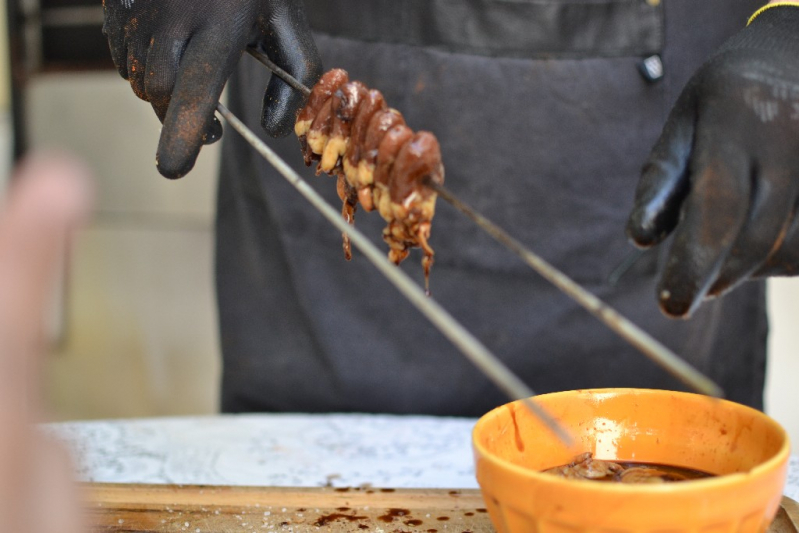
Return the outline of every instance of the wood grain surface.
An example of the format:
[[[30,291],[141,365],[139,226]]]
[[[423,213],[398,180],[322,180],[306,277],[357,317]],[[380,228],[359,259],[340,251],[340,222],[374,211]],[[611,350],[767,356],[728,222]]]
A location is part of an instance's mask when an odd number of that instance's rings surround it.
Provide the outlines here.
[[[333,532],[484,533],[494,532],[479,490],[376,489],[368,488],[267,488],[91,484],[84,487],[91,505],[89,513],[90,532],[167,533],[310,532],[329,531]]]
[[[784,497],[777,515],[774,521],[769,529],[769,533],[799,533],[799,504],[790,498]]]
[[[338,488],[270,488],[103,484],[86,484],[83,488],[90,503],[89,518],[92,533],[208,533],[287,532],[298,533],[326,531],[334,532],[415,533],[494,533],[479,490]],[[799,533],[799,503],[784,497],[782,506],[768,533]]]

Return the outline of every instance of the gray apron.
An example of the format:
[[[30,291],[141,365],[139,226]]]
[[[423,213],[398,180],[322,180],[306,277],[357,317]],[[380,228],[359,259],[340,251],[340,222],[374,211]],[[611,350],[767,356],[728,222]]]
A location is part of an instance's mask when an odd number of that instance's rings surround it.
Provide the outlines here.
[[[748,283],[723,299],[708,304],[689,322],[663,318],[655,304],[655,287],[660,251],[647,254],[613,287],[606,279],[631,249],[623,232],[641,166],[682,86],[707,55],[742,25],[761,0],[666,0],[655,6],[643,0],[550,1],[448,0],[306,0],[326,68],[342,67],[354,78],[382,91],[388,103],[402,112],[412,129],[434,131],[441,143],[449,188],[716,380],[731,399],[761,408],[764,381],[767,326],[763,283]],[[343,259],[339,234],[234,132],[225,135],[217,220],[217,282],[223,355],[223,411],[351,411],[475,416],[507,401],[357,253],[350,263]],[[640,387],[682,389],[681,385],[623,342],[440,200],[430,241],[437,253],[430,284],[435,298],[538,392],[594,387]],[[230,107],[257,132],[262,94],[269,75],[265,68],[245,57],[230,84]],[[304,167],[296,138],[268,142],[336,206],[335,180]],[[665,66],[665,79],[650,84],[638,72],[641,59],[661,53]],[[357,212],[356,225],[379,243],[383,222],[376,213]],[[418,250],[400,267],[422,282]]]

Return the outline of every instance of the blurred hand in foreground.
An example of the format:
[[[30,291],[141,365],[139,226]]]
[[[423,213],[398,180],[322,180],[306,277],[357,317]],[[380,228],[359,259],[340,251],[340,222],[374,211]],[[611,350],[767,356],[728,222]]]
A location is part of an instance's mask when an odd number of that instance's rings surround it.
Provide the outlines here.
[[[70,234],[87,214],[91,196],[87,178],[89,172],[72,159],[62,156],[42,156],[29,159],[18,169],[0,217],[0,406],[0,531],[19,533],[77,533],[81,530],[77,494],[72,485],[70,467],[66,452],[39,432],[34,424],[40,420],[40,367],[45,351],[44,319],[50,309],[58,271],[63,267]]]
[[[799,123],[799,6],[779,3],[756,15],[750,25],[727,42],[695,75],[680,96],[643,171],[627,230],[633,241],[640,247],[653,247],[673,233],[674,240],[658,290],[659,305],[668,316],[687,317],[707,298],[723,294],[744,280],[762,276],[793,275],[799,273]]]

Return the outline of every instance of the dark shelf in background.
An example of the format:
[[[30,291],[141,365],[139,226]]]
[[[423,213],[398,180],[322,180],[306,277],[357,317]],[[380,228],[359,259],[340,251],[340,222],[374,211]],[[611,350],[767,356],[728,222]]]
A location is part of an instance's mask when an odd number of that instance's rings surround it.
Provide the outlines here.
[[[41,70],[47,71],[58,70],[81,70],[114,69],[107,42],[101,31],[101,26],[73,26],[68,27],[44,27],[42,31],[42,57]]]
[[[6,0],[8,19],[9,49],[9,61],[11,68],[11,91],[14,139],[14,155],[16,160],[25,153],[27,146],[25,107],[25,89],[29,79],[40,72],[68,71],[72,72],[106,70],[114,70],[107,42],[102,33],[103,10],[100,0]]]
[[[68,70],[72,71],[86,69],[91,70],[115,68],[110,56],[107,42],[102,32],[102,7],[98,0],[41,0],[40,5],[41,49],[40,47],[41,59],[40,68],[45,71]]]

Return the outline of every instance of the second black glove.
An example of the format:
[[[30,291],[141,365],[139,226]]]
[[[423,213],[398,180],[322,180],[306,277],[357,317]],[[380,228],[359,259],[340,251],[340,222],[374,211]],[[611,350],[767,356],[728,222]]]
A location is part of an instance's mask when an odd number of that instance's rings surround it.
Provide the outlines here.
[[[799,207],[799,6],[771,6],[731,40],[697,72],[679,98],[644,169],[627,231],[636,244],[645,247],[656,245],[673,232],[674,240],[658,290],[660,305],[669,316],[688,317],[706,297],[720,295],[742,281],[760,275],[791,275],[799,269],[799,231],[796,212]]]

